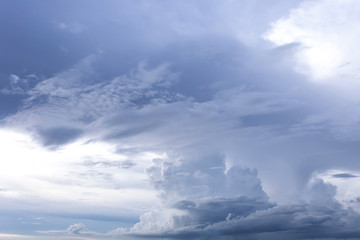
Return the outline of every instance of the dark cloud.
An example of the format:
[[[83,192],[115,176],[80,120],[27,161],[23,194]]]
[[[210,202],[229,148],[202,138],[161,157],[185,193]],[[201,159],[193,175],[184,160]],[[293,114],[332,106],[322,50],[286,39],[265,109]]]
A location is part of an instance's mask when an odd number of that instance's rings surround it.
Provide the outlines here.
[[[136,165],[136,163],[135,162],[130,160],[120,161],[99,161],[87,160],[83,162],[83,165],[88,166],[108,167],[120,168],[127,169],[132,167]]]
[[[139,237],[154,238],[185,239],[264,239],[268,240],[283,239],[355,239],[360,237],[360,227],[356,225],[360,219],[360,215],[351,209],[346,209],[334,199],[335,194],[334,187],[320,180],[315,180],[308,191],[312,192],[316,191],[319,197],[312,195],[309,202],[290,205],[275,205],[265,201],[261,201],[244,197],[230,198],[209,198],[199,202],[186,200],[175,203],[172,207],[184,211],[183,213],[170,213],[170,215],[162,214],[156,211],[143,215],[140,222],[133,227],[129,232],[123,231],[122,234],[128,234]],[[154,225],[147,221],[153,221],[158,222],[159,226]],[[160,221],[167,221],[167,225],[161,225]]]
[[[52,128],[48,128],[42,129],[41,127],[38,131],[41,141],[45,146],[57,146],[69,143],[69,142],[73,141],[80,136],[83,132],[83,130],[78,128],[64,127],[56,127]]]
[[[161,123],[162,122],[157,122],[159,123],[146,124],[143,126],[138,126],[143,123],[135,124],[134,125],[136,126],[130,127],[132,126],[128,126],[127,129],[120,129],[115,131],[117,132],[109,133],[105,138],[105,139],[110,140],[115,139],[119,139],[126,138],[134,136],[138,134],[142,134],[147,131],[152,130],[150,131],[156,130],[156,129]]]
[[[232,218],[245,217],[257,211],[266,209],[270,208],[275,205],[264,200],[252,199],[246,197],[240,196],[241,197],[225,198],[217,198],[215,197],[207,199],[202,199],[197,201],[185,200],[174,203],[171,207],[187,212],[192,222],[191,224],[198,225],[202,224],[206,226],[207,225],[226,220],[228,221]]]
[[[262,237],[265,239],[308,239],[321,238],[325,239],[334,237],[343,239],[360,237],[360,233],[359,228],[351,221],[359,221],[359,216],[357,213],[339,208],[326,207],[323,205],[303,205],[281,206],[257,213],[246,218],[234,220],[230,222],[223,222],[214,225],[208,228],[215,232],[220,231],[222,235],[231,235],[239,237],[243,236],[248,238],[252,235]]]
[[[333,174],[332,177],[335,178],[355,178],[359,176],[348,173],[340,173],[338,174]]]

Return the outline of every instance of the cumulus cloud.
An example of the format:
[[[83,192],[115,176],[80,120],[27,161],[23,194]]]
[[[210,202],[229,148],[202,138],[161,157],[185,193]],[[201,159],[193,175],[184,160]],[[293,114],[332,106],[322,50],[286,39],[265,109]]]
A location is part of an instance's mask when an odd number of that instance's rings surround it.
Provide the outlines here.
[[[73,234],[78,234],[84,231],[85,227],[85,225],[81,223],[75,223],[77,224],[70,225],[66,230],[68,233]]]
[[[231,196],[245,196],[255,198],[266,199],[266,194],[262,191],[260,180],[258,179],[256,170],[245,169],[234,166],[227,170],[225,165],[224,156],[210,155],[208,156],[194,156],[187,159],[173,159],[169,160],[155,159],[152,167],[147,170],[151,182],[158,191],[163,192],[162,197],[164,200],[172,202],[172,199],[193,198],[202,198],[208,196],[226,197]]]
[[[157,235],[167,233],[173,234],[177,232],[187,231],[194,232],[205,229],[213,224],[224,221],[229,221],[234,218],[246,217],[259,210],[264,210],[272,207],[275,205],[269,202],[268,197],[262,189],[260,180],[258,179],[256,171],[236,166],[226,169],[224,157],[216,155],[208,155],[206,156],[195,156],[185,159],[155,159],[152,167],[148,169],[149,178],[154,187],[158,190],[160,199],[162,200],[162,206],[142,215],[139,222],[129,229],[127,233],[134,235],[145,235],[143,234]],[[116,232],[125,232],[121,229]]]
[[[253,184],[260,184],[255,173],[250,174],[245,170],[235,172],[237,185],[232,188],[233,193],[232,197],[214,197],[222,194],[210,194],[206,197],[200,197],[193,194],[191,190],[180,190],[180,196],[185,200],[169,202],[168,197],[164,196],[167,188],[158,186],[163,191],[161,196],[164,201],[165,206],[144,214],[140,218],[140,222],[129,229],[117,229],[110,234],[119,235],[128,235],[140,237],[179,239],[234,239],[238,238],[247,239],[326,239],[333,237],[344,239],[356,238],[360,236],[360,229],[356,224],[360,219],[360,214],[350,209],[345,208],[335,199],[336,187],[319,179],[312,179],[305,194],[308,198],[304,202],[290,205],[278,205],[268,202],[264,196],[252,198],[236,195],[236,189],[245,186],[243,179],[249,184],[249,174]],[[169,166],[164,166],[162,175],[167,176],[177,174],[176,184],[182,183],[192,187],[191,174],[180,174],[174,169],[169,173]],[[211,188],[212,184],[202,182],[203,186]],[[215,175],[215,180],[220,180],[220,186],[223,180]],[[253,188],[253,192],[262,192]],[[171,196],[173,190],[169,190]],[[239,166],[234,168],[239,170]],[[223,175],[227,178],[227,173]]]

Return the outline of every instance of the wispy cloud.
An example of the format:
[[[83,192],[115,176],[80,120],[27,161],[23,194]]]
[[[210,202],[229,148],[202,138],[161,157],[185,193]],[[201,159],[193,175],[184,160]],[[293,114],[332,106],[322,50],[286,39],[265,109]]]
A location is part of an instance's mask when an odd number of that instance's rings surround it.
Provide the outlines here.
[[[57,25],[58,29],[65,31],[67,31],[74,34],[78,34],[83,32],[87,28],[84,25],[77,22],[70,23],[60,22]]]

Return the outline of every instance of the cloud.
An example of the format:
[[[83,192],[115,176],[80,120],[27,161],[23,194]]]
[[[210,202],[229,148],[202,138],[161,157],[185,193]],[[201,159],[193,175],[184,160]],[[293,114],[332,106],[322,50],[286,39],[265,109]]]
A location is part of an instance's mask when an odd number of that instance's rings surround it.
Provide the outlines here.
[[[272,184],[273,179],[278,177],[281,181],[276,186],[284,196],[284,190],[298,192],[291,182],[295,174],[306,179],[306,173],[311,173],[315,167],[300,172],[293,165],[288,172],[285,166],[290,158],[294,165],[302,163],[307,166],[308,162],[303,161],[304,148],[298,146],[299,156],[292,151],[288,156],[280,154],[285,153],[284,146],[295,148],[295,139],[284,138],[287,129],[282,126],[284,113],[290,112],[301,103],[289,93],[258,91],[238,86],[223,90],[219,90],[211,100],[198,102],[189,97],[174,95],[170,91],[170,85],[179,77],[171,72],[169,64],[161,64],[154,67],[148,67],[141,62],[132,71],[102,82],[87,82],[87,76],[93,74],[93,63],[86,60],[73,68],[44,81],[30,91],[31,95],[27,102],[27,107],[16,115],[8,118],[9,123],[15,123],[25,117],[30,120],[28,124],[36,129],[41,141],[52,145],[64,145],[77,150],[61,157],[74,155],[70,162],[86,168],[74,169],[71,164],[63,169],[72,169],[69,174],[53,180],[57,184],[86,186],[86,192],[94,192],[92,186],[110,189],[133,185],[128,180],[129,175],[123,176],[123,167],[115,168],[121,162],[113,155],[105,161],[91,143],[107,142],[115,145],[120,150],[111,153],[121,153],[120,149],[128,148],[151,155],[169,155],[169,157],[159,157],[148,170],[151,184],[157,189],[163,205],[156,209],[142,215],[140,222],[128,231],[121,229],[116,232],[133,235],[159,237],[201,236],[214,234],[234,236],[258,232],[266,234],[273,232],[293,231],[303,223],[284,224],[308,214],[311,215],[309,226],[315,226],[317,220],[305,205],[277,205],[269,200],[256,171],[250,168],[236,166],[237,164],[259,166],[259,173],[272,173],[265,183]],[[95,195],[84,194],[76,188],[72,194],[85,201],[105,201],[110,204],[106,199],[116,200],[116,196],[141,195],[137,189],[116,195],[113,191],[98,189]],[[246,124],[246,117],[261,118],[268,117],[269,114],[279,114],[278,126],[262,124],[252,125]],[[243,156],[238,159],[225,158],[222,152]],[[142,158],[138,155],[136,162],[137,171],[142,171]],[[71,135],[75,129],[84,130],[81,135]],[[263,217],[269,219],[259,226],[255,224]],[[280,156],[285,158],[276,164],[271,160]],[[271,222],[271,215],[280,215],[278,221]],[[324,217],[320,222],[333,216],[319,211]],[[91,158],[84,158],[76,154],[86,152]],[[92,111],[96,112],[90,118],[82,117]],[[77,142],[77,137],[84,137],[84,141]],[[51,143],[59,133],[62,137]],[[56,120],[56,125],[49,124],[50,120]],[[326,192],[327,186],[318,190]],[[267,149],[275,146],[276,151]],[[290,122],[299,120],[295,117]]]
[[[30,74],[23,76],[19,76],[14,74],[10,74],[8,84],[0,90],[0,93],[6,95],[17,95],[27,97],[27,91],[33,87],[36,83],[40,81],[40,77],[34,74]]]
[[[313,178],[321,178],[324,182],[329,183],[336,186],[336,192],[335,199],[345,208],[352,209],[360,214],[360,206],[357,201],[359,191],[360,187],[358,180],[359,172],[351,171],[345,172],[342,170],[331,169],[333,170],[321,171],[314,173]]]
[[[352,64],[346,64],[339,70],[336,66],[344,61],[338,51],[341,37],[331,38],[331,31],[326,24],[329,15],[321,6],[330,6],[335,16],[348,12],[337,9],[342,3],[320,1],[300,4],[298,9],[274,23],[267,37],[280,47],[268,50],[259,35],[291,5],[298,1],[274,1],[270,3],[258,1],[217,1],[189,3],[156,1],[138,4],[124,2],[90,3],[84,13],[81,3],[60,4],[70,15],[78,17],[77,21],[61,22],[56,27],[60,30],[72,33],[86,33],[77,35],[59,34],[46,38],[59,40],[51,46],[65,46],[70,51],[61,57],[66,65],[46,59],[40,65],[62,70],[56,73],[52,72],[24,88],[20,83],[25,77],[15,70],[6,75],[9,90],[11,84],[21,87],[24,100],[16,113],[3,120],[5,127],[19,129],[26,138],[12,138],[6,132],[0,135],[3,158],[0,177],[7,191],[0,192],[6,204],[0,204],[6,208],[41,206],[44,212],[70,212],[73,218],[82,214],[141,216],[139,223],[128,229],[123,228],[134,222],[118,223],[123,227],[113,231],[124,235],[165,238],[207,238],[300,239],[334,236],[356,236],[356,229],[350,223],[350,218],[358,222],[356,213],[346,208],[345,201],[353,201],[352,206],[358,203],[355,178],[346,177],[358,162],[358,126],[357,101],[349,102],[341,95],[307,81],[307,77],[292,71],[293,53],[300,54],[303,58],[295,60],[298,68],[317,81],[350,73]],[[314,174],[325,181],[314,181],[304,194],[303,189]],[[341,168],[340,172],[328,173],[327,179],[316,171]],[[351,197],[341,186],[341,182],[352,186]],[[82,225],[71,225],[78,234],[84,233]],[[299,36],[291,30],[303,28],[307,34]],[[325,32],[314,30],[313,26],[323,27]],[[337,198],[339,194],[347,196],[343,202]],[[51,18],[66,19],[70,16],[62,18],[50,13]],[[160,198],[156,203],[153,188]],[[144,174],[146,167],[149,180]],[[319,26],[312,23],[317,19]],[[306,19],[302,19],[302,9]]]
[[[190,156],[189,159],[177,159],[169,160],[155,159],[152,167],[147,170],[151,182],[158,191],[163,192],[162,198],[167,201],[177,200],[188,197],[203,198],[201,197],[212,196],[243,196],[266,199],[266,195],[262,190],[260,181],[257,177],[257,171],[238,167],[232,167],[225,172],[226,168],[223,156],[210,155],[208,156]]]
[[[78,34],[83,32],[86,28],[83,24],[77,23],[78,22],[68,23],[61,22],[57,24],[58,29],[65,31],[67,31],[74,34]]]
[[[167,102],[175,101],[179,96],[168,91],[168,87],[176,80],[177,75],[168,70],[169,64],[163,64],[151,69],[148,68],[145,62],[141,61],[135,69],[126,74],[101,82],[89,82],[88,80],[94,73],[92,66],[96,58],[95,56],[89,56],[73,67],[50,78],[43,80],[30,89],[25,92],[29,96],[24,100],[25,104],[24,108],[16,114],[6,118],[8,125],[17,125],[18,122],[23,122],[24,119],[28,119],[26,128],[31,129],[35,132],[35,136],[39,136],[41,142],[46,146],[53,146],[65,144],[81,136],[84,127],[102,117],[127,108],[139,107],[145,104]],[[137,125],[136,129],[124,129],[115,131],[111,138],[131,135],[145,130]]]
[[[17,75],[11,74],[9,78],[11,80],[11,84],[17,84],[20,80],[20,79]]]
[[[348,173],[340,173],[332,175],[332,177],[337,178],[354,178],[358,177],[358,176]]]
[[[359,87],[359,71],[360,53],[357,49],[357,43],[354,39],[359,38],[360,33],[355,26],[360,22],[360,18],[356,13],[360,7],[359,2],[350,0],[346,1],[323,0],[319,1],[303,1],[284,16],[273,22],[270,29],[262,36],[276,45],[280,49],[285,47],[293,49],[294,69],[303,74],[303,81],[314,82],[313,89],[318,88],[322,89],[322,94],[326,98],[318,98],[314,101],[322,102],[321,107],[297,123],[292,124],[292,130],[295,134],[319,136],[329,139],[335,139],[339,141],[358,141],[360,128],[359,121],[359,116],[356,111],[359,99],[357,92]]]
[[[177,235],[178,230],[180,235],[185,231],[195,232],[201,229],[206,231],[205,229],[213,224],[224,221],[228,221],[233,218],[237,218],[246,217],[257,211],[271,208],[275,205],[270,203],[267,196],[261,187],[261,183],[255,170],[234,166],[226,170],[223,156],[211,155],[206,156],[180,159],[155,159],[152,167],[148,169],[149,178],[154,187],[158,190],[163,205],[150,212],[143,214],[140,218],[140,222],[136,224],[126,232],[123,228],[112,233],[121,232],[132,235],[154,235],[158,236],[164,234],[165,238],[168,233]]]
[[[38,133],[40,136],[44,145],[46,146],[50,146],[54,145],[57,146],[65,144],[77,138],[81,135],[83,131],[81,129],[69,127],[53,127],[55,128],[40,129],[39,128]]]
[[[83,233],[85,229],[85,225],[81,223],[77,223],[72,225],[71,225],[65,230],[70,234],[78,234]]]
[[[93,166],[110,167],[127,169],[135,166],[136,164],[136,163],[130,160],[122,161],[113,161],[115,160],[109,161],[98,161],[86,160],[83,164],[87,166]]]
[[[99,233],[88,231],[85,225],[81,223],[76,223],[69,226],[64,230],[55,230],[37,231],[37,232],[41,234],[52,235],[58,235],[56,236],[63,235],[87,235],[91,236],[96,235],[102,235]]]
[[[310,76],[314,81],[326,84],[331,84],[344,87],[348,90],[354,85],[358,86],[359,78],[359,71],[358,66],[360,59],[360,53],[356,50],[357,43],[354,39],[358,38],[360,33],[355,26],[359,24],[360,19],[357,13],[360,8],[359,2],[350,0],[346,1],[325,0],[319,1],[303,1],[298,7],[291,10],[288,16],[282,18],[272,23],[272,28],[263,36],[267,39],[279,46],[296,43],[300,45],[296,49],[297,70]]]
[[[104,218],[117,216],[120,211],[123,218],[132,220],[155,203],[155,194],[151,188],[145,181],[146,176],[143,170],[156,155],[144,152],[132,154],[131,159],[126,155],[115,152],[115,147],[106,143],[96,142],[88,143],[78,140],[54,149],[49,150],[38,144],[27,134],[0,129],[0,143],[3,147],[2,156],[6,161],[1,161],[0,180],[1,184],[0,199],[1,211],[12,212],[21,211],[25,213],[32,212],[34,207],[40,216],[50,211],[56,215],[64,214],[73,216],[92,215],[102,216]],[[16,224],[17,219],[12,217],[10,223]],[[83,164],[90,160],[92,164]],[[35,206],[41,206],[40,210]]]
[[[128,230],[124,229],[115,230],[110,234],[150,238],[189,239],[235,239],[240,237],[244,239],[318,239],[327,239],[332,237],[344,239],[356,238],[360,236],[360,229],[356,224],[360,219],[360,215],[351,209],[343,208],[335,199],[335,187],[319,179],[315,179],[310,183],[307,193],[310,198],[306,202],[289,205],[275,205],[260,199],[256,200],[245,197],[223,198],[209,197],[204,199],[190,200],[183,200],[167,208],[160,208],[147,213],[140,217],[140,221]],[[237,178],[242,178],[240,173]],[[239,182],[239,187],[244,185]],[[185,177],[181,179],[185,182]]]

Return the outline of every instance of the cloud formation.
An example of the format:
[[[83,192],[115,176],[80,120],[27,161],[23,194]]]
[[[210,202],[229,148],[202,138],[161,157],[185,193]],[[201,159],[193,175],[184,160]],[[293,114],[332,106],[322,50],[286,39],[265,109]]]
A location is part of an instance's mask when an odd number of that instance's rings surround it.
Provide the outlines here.
[[[0,231],[18,231],[19,223],[26,234],[58,228],[53,233],[73,238],[88,234],[95,238],[119,237],[197,239],[303,239],[360,238],[358,228],[360,207],[358,182],[359,129],[357,69],[358,55],[356,42],[358,32],[352,30],[358,21],[357,12],[359,4],[354,1],[256,1],[218,1],[174,2],[156,1],[136,3],[128,1],[68,1],[36,2],[43,10],[41,14],[34,14],[32,5],[23,0],[5,1],[7,8],[0,8],[0,36],[0,79],[1,152],[0,171],[0,218]],[[24,15],[18,12],[20,2]]]
[[[360,220],[360,214],[349,208],[345,208],[335,199],[336,187],[319,179],[313,179],[304,194],[306,201],[295,204],[280,204],[270,203],[267,196],[262,190],[260,181],[257,177],[257,172],[235,166],[225,171],[223,159],[218,156],[207,156],[203,162],[206,166],[196,167],[199,161],[187,160],[178,161],[177,164],[164,160],[156,159],[153,166],[148,171],[150,180],[158,191],[163,204],[151,211],[142,215],[139,222],[128,230],[120,228],[110,234],[150,238],[191,239],[235,239],[240,237],[244,239],[324,239],[337,238],[346,239],[359,238],[360,230],[356,223]],[[217,173],[209,173],[213,170]]]
[[[358,65],[360,58],[360,54],[357,50],[355,39],[359,37],[360,33],[355,26],[359,23],[360,19],[357,13],[359,10],[359,6],[356,1],[321,0],[316,2],[310,1],[303,1],[298,8],[293,9],[288,16],[281,18],[272,24],[272,29],[267,32],[265,38],[278,45],[294,44],[299,44],[296,51],[296,56],[298,64],[296,69],[301,72],[310,75],[313,80],[327,84],[334,84],[348,88],[354,85],[358,86],[359,74]]]

